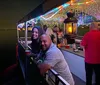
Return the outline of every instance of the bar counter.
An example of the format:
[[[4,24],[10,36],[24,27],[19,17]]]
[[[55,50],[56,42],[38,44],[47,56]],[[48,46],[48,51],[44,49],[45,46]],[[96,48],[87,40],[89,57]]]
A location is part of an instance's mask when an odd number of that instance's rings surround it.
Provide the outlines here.
[[[79,50],[76,52],[72,50],[74,49],[70,48],[61,47],[60,49],[67,51],[74,54],[84,58],[84,52],[80,50]]]

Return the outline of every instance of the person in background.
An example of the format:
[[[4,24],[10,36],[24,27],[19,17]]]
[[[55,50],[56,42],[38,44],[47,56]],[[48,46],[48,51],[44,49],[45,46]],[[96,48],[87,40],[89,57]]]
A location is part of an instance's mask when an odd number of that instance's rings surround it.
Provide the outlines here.
[[[48,25],[43,25],[43,29],[44,33],[45,33],[48,27],[46,26]]]
[[[57,31],[58,33],[59,29],[56,24],[53,29],[53,37],[54,35],[52,42],[53,40],[53,43],[57,45],[58,43],[58,36]]]
[[[43,27],[44,33],[45,33],[50,36],[52,41],[55,43],[55,38],[54,33],[52,29],[47,27],[47,25],[43,25]]]
[[[45,59],[42,59],[42,62],[38,64],[39,70],[40,68],[40,73],[42,74],[47,73],[45,72],[52,68],[57,72],[61,75],[59,76],[62,76],[70,85],[74,85],[74,81],[71,73],[68,65],[62,53],[57,47],[55,44],[53,44],[51,39],[50,36],[46,35],[48,34],[43,34],[40,38],[40,39],[42,50],[45,54],[44,56],[41,56]]]
[[[86,77],[86,85],[92,85],[92,76],[94,71],[95,75],[95,85],[100,85],[100,31],[98,27],[98,23],[96,22],[92,22],[90,26],[90,31],[85,34],[80,44],[83,48],[85,52],[85,63]]]
[[[43,25],[43,27],[44,33],[45,33],[50,36],[54,33],[53,32],[52,29],[47,27],[47,25]]]
[[[58,44],[61,44],[63,41],[63,32],[61,28],[60,27],[58,33],[57,31],[58,40]]]
[[[68,35],[70,34],[65,34],[64,37],[65,41],[66,39],[66,44],[71,46],[72,47],[74,52],[77,52],[78,50],[76,46],[75,39],[76,35],[74,34]]]
[[[43,33],[42,27],[41,29],[39,26],[35,26],[37,27],[33,27],[32,30],[32,34],[31,38],[32,42],[31,44],[32,52],[36,54],[38,54],[40,51],[40,45],[39,38]]]

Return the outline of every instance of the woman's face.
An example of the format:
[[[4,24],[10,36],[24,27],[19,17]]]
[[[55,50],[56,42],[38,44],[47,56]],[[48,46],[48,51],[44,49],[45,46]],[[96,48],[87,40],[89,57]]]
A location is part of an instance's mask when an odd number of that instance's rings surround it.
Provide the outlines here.
[[[34,28],[32,33],[33,39],[37,39],[39,37],[38,30],[37,28]]]

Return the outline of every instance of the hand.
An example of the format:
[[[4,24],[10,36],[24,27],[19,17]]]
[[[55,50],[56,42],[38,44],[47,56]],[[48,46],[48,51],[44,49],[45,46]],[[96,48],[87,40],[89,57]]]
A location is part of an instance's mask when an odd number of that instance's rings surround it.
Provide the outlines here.
[[[49,64],[42,64],[44,63],[38,65],[38,66],[40,70],[40,72],[42,75],[46,73],[51,67]]]

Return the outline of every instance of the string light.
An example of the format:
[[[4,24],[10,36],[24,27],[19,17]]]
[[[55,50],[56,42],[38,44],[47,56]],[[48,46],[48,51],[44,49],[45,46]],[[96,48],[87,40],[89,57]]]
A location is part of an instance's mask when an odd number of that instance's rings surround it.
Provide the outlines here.
[[[68,7],[69,6],[70,6],[75,10],[79,10],[81,13],[81,11],[85,13],[86,14],[92,15],[93,16],[97,18],[98,19],[100,19],[100,10],[99,12],[100,8],[99,4],[100,6],[100,1],[98,0],[90,0],[85,2],[82,0],[78,1],[80,0],[77,1],[75,0],[71,0],[71,1],[64,4],[60,6],[55,8],[52,10],[48,12],[43,15],[39,16],[35,18],[34,19],[38,20],[42,18],[42,19],[47,20],[51,19],[53,17],[61,10]],[[50,17],[46,18],[45,17],[51,13],[52,15]],[[71,8],[69,7],[67,10],[68,10]],[[90,3],[91,3],[91,4],[90,5]],[[83,6],[84,6],[84,7],[83,8]]]
[[[25,24],[26,23],[21,23],[17,25],[17,28],[23,28]]]
[[[62,9],[68,7],[70,5],[77,5],[88,4],[93,0],[87,1],[89,2],[78,3],[74,3],[74,0],[71,0],[71,1],[64,4],[54,9],[43,15],[40,17],[43,18],[45,20],[49,20],[50,19],[55,15]],[[53,14],[48,18],[43,17],[46,16],[51,13],[54,12],[54,14]]]
[[[42,18],[45,20],[49,20],[50,19],[54,16],[61,10],[64,8],[68,7],[69,5],[70,4],[66,4],[66,3],[52,10],[45,14],[40,16]],[[54,12],[54,14],[53,14],[48,18],[43,17],[46,16],[46,15],[51,13]],[[56,11],[56,12],[55,13],[55,11]]]
[[[87,2],[83,2],[85,3],[79,6],[78,4],[77,8],[79,11],[83,11],[85,14],[93,16],[97,19],[100,19],[100,1],[98,0],[91,0]],[[74,5],[73,8],[75,7]],[[84,7],[83,8],[83,6],[84,6]]]
[[[46,18],[42,16],[40,17],[44,19],[44,20],[48,20],[58,13],[61,9],[59,10],[53,14],[53,15],[48,18]]]

